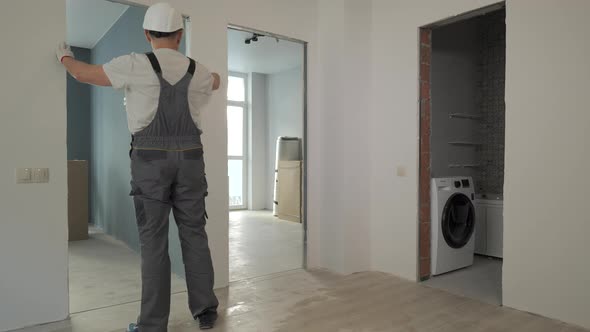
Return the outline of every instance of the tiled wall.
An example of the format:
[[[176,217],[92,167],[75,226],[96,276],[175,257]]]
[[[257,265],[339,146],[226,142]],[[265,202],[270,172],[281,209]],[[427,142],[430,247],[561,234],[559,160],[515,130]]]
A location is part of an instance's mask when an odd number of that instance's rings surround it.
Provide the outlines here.
[[[505,50],[506,44],[505,11],[503,10],[485,16],[480,19],[479,31],[480,35],[481,87],[478,97],[479,108],[482,116],[480,124],[480,136],[482,145],[477,150],[477,157],[480,167],[476,173],[475,180],[478,193],[497,194],[503,194],[504,172],[505,117]]]

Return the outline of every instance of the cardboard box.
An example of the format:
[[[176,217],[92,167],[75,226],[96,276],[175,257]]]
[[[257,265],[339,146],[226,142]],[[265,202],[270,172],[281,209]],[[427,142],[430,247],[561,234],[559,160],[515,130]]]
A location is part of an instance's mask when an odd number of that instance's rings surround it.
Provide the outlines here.
[[[302,219],[302,161],[279,161],[278,174],[278,184],[277,182],[278,190],[278,203],[277,207],[278,213],[278,218],[284,220],[301,223]]]
[[[88,234],[89,224],[89,205],[88,162],[79,160],[68,161],[68,219],[69,241],[87,240],[89,238]]]

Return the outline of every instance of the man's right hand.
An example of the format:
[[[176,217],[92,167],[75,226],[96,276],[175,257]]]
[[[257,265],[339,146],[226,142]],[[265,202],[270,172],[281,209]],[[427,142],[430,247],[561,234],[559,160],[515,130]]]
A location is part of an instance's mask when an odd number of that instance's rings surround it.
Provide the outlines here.
[[[216,73],[212,73],[213,79],[214,79],[213,84],[212,90],[214,91],[219,89],[221,84],[221,82],[220,75]]]

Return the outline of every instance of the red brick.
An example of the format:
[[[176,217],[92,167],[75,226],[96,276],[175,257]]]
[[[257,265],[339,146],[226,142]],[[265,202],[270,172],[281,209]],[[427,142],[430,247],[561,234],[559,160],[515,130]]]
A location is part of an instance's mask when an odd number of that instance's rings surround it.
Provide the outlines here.
[[[430,268],[430,258],[431,257],[427,258],[420,259],[420,278],[429,278],[431,273]]]
[[[420,99],[422,100],[426,99],[430,99],[430,82],[421,82],[420,85]]]
[[[430,206],[430,202],[428,201],[423,201],[421,200],[420,204],[420,208],[419,219],[420,223],[425,223],[430,222],[431,217],[430,215],[431,211]]]
[[[427,232],[423,235],[421,230],[421,232],[419,240],[420,256],[421,260],[423,258],[430,258],[430,248],[431,242],[430,235],[430,231],[429,227],[425,228]],[[421,223],[421,229],[423,224],[425,224],[426,223]]]
[[[430,258],[430,251],[431,245],[430,240],[429,238],[425,238],[420,240],[420,257],[421,259],[426,258]]]
[[[420,240],[425,239],[429,239],[430,241],[431,235],[431,226],[430,222],[423,222],[421,223],[420,224]]]
[[[431,111],[431,100],[429,99],[421,99],[420,102],[420,109],[421,121],[426,120],[429,122],[426,124],[429,124]]]
[[[420,51],[420,63],[423,64],[430,65],[431,63],[431,49],[427,47],[423,46],[421,46]]]
[[[421,136],[420,143],[420,150],[421,154],[423,152],[430,151],[431,146],[430,145],[430,139],[428,138],[422,138]]]
[[[429,29],[420,29],[420,42],[422,45],[426,45],[430,46],[431,42],[431,30]]]
[[[426,220],[427,216],[427,211],[428,213],[426,206],[421,203],[420,202],[419,209],[419,218],[418,220],[420,224],[424,222]]]
[[[420,66],[420,78],[421,82],[430,82],[430,66],[429,64],[421,63]]]
[[[425,208],[426,210],[422,212],[428,212],[430,208],[430,192],[428,183],[429,181],[425,178],[429,177],[429,173],[428,176],[421,176],[420,179],[420,187],[419,200],[419,204],[420,208]],[[428,219],[426,220],[422,220],[424,221],[428,221]]]
[[[422,149],[421,148],[420,153],[425,153],[430,152],[429,143],[430,145],[430,137],[431,131],[430,122],[430,118],[429,116],[425,116],[423,120],[421,121],[420,130],[420,136],[421,144],[428,144],[428,148]]]

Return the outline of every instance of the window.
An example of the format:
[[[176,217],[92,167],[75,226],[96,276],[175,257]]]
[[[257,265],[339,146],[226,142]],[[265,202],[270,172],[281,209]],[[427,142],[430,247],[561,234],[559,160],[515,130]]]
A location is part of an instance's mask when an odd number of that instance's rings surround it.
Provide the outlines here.
[[[247,179],[246,173],[247,159],[247,109],[246,86],[247,74],[231,73],[228,78],[228,96],[227,117],[228,139],[228,168],[229,190],[229,203],[230,209],[244,209],[247,205],[246,201]]]

